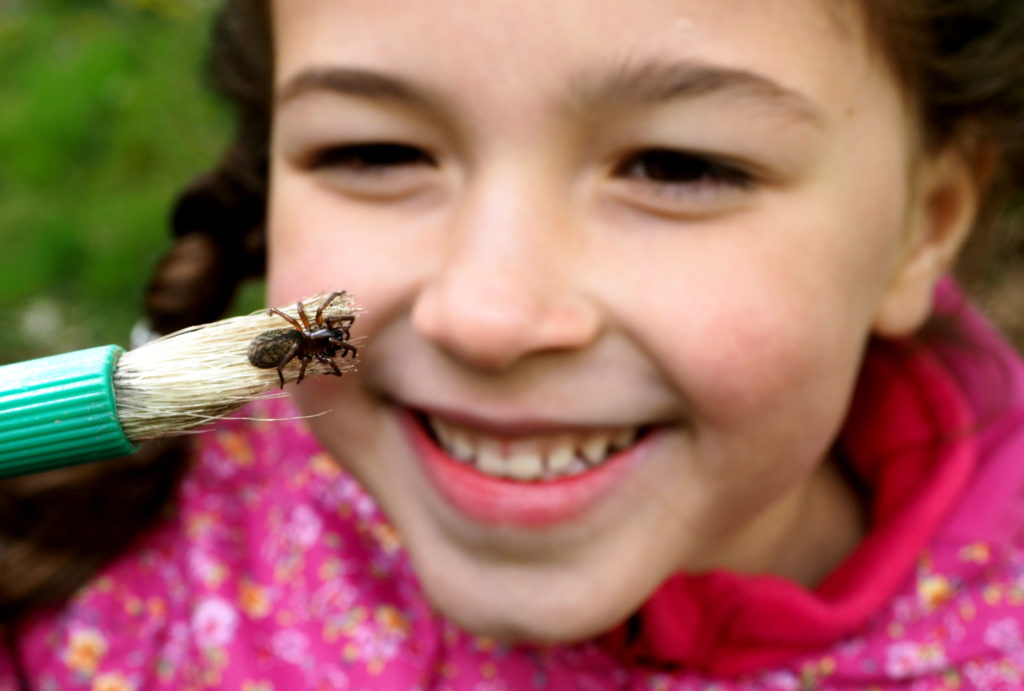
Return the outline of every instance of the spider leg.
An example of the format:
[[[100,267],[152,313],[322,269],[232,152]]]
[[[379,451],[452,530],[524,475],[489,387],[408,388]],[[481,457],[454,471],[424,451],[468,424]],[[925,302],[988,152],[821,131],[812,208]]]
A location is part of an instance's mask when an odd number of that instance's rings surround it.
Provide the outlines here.
[[[343,357],[347,354],[350,354],[354,357],[358,352],[356,347],[345,341],[336,338],[332,338],[328,340],[332,345],[342,351],[340,356]]]
[[[333,359],[328,359],[327,361],[331,366],[336,376],[341,377],[342,373],[341,371]]]
[[[280,388],[283,389],[284,383],[283,369],[296,355],[300,347],[300,343],[294,343],[288,351],[282,358],[279,363],[277,369],[280,381]]]
[[[304,331],[312,331],[312,327],[307,316],[306,316],[303,305],[300,300],[296,305],[297,312],[305,328]]]
[[[319,326],[330,326],[330,324],[325,324],[323,314],[324,310],[338,297],[345,295],[345,291],[337,291],[328,295],[321,303],[316,312],[315,323]]]
[[[301,365],[299,374],[295,384],[300,384],[304,377],[305,373],[309,360],[308,358],[301,358]]]
[[[326,327],[339,330],[344,334],[346,340],[351,338],[349,330],[355,320],[355,316],[351,315],[343,315],[336,317],[327,319]]]
[[[322,353],[318,353],[317,356],[320,361],[330,365],[335,375],[341,377],[342,373],[333,358]]]
[[[272,313],[277,315],[284,319],[291,325],[298,330],[302,332],[302,327],[300,323],[291,317],[284,313],[278,309],[273,307],[268,310]]]

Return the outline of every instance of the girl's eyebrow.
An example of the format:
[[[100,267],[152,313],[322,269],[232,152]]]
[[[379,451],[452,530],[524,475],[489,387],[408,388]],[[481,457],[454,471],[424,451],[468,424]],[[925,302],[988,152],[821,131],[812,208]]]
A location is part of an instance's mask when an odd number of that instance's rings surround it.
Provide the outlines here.
[[[426,106],[433,100],[424,90],[396,77],[377,71],[359,68],[325,66],[304,69],[286,81],[278,90],[274,99],[278,107],[306,93],[324,91],[373,99],[390,100],[412,105]]]
[[[739,98],[776,111],[788,119],[821,128],[826,120],[824,113],[805,96],[762,74],[748,70],[695,61],[673,61],[654,60],[640,63],[624,62],[615,69],[596,75],[585,74],[575,82],[570,103],[584,111],[597,108],[614,108],[617,104],[638,105],[653,105],[680,98],[695,98],[707,95],[719,95]]]
[[[748,70],[691,61],[668,62],[655,60],[641,63],[624,63],[615,69],[594,74],[583,74],[571,80],[567,104],[571,112],[589,112],[596,109],[611,109],[624,106],[652,105],[678,99],[715,95],[731,96],[755,103],[795,122],[823,127],[825,116],[808,98],[764,75]],[[306,93],[324,91],[371,99],[387,100],[425,108],[437,107],[443,98],[423,87],[390,74],[370,69],[332,66],[318,66],[304,69],[288,79],[278,90],[274,100],[278,107]]]

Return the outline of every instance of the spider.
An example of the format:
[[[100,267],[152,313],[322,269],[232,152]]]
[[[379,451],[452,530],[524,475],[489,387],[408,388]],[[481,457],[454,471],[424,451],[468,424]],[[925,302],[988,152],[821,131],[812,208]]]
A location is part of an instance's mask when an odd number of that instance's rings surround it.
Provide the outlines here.
[[[349,330],[355,319],[351,314],[337,317],[324,317],[324,311],[334,300],[345,295],[345,290],[329,294],[318,307],[312,325],[300,300],[296,306],[300,322],[275,308],[270,308],[270,312],[279,316],[289,323],[292,328],[273,329],[257,335],[250,343],[248,351],[248,361],[255,367],[263,369],[277,368],[282,390],[284,386],[283,368],[292,360],[297,358],[302,362],[296,383],[302,383],[308,363],[315,359],[329,365],[337,377],[343,374],[333,359],[340,353],[341,358],[350,353],[354,358],[358,349],[348,342],[351,338]]]

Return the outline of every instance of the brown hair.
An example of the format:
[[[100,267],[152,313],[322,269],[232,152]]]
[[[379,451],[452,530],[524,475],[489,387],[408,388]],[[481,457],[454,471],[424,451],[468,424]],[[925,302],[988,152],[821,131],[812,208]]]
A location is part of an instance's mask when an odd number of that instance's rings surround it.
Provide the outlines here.
[[[155,330],[165,332],[220,317],[228,307],[241,280],[263,272],[273,50],[266,0],[227,0],[215,23],[209,63],[212,87],[236,109],[236,134],[215,168],[186,187],[176,204],[171,222],[176,243],[157,266],[145,298],[145,310]],[[995,145],[1000,154],[996,189],[1020,189],[1024,183],[1024,4],[1017,0],[862,0],[870,32],[914,100],[928,145],[938,147],[968,136]],[[151,443],[133,458],[0,483],[0,621],[12,622],[33,608],[67,597],[105,562],[123,550],[160,517],[182,472],[184,446],[173,442]],[[991,195],[990,212],[1006,201],[1004,196]]]
[[[918,116],[926,149],[933,151],[955,142],[989,146],[996,154],[996,164],[974,232],[959,260],[956,273],[967,286],[982,284],[993,255],[1022,254],[1019,220],[1016,216],[1024,183],[1024,4],[1017,0],[866,0],[862,2],[868,31],[905,89]]]

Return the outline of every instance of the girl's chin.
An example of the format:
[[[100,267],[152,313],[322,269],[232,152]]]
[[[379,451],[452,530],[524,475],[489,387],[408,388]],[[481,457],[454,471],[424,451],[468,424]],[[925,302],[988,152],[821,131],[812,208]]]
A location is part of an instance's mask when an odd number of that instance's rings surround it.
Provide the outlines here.
[[[458,557],[441,560],[441,555],[431,555],[426,558],[430,565],[417,561],[416,568],[423,591],[433,607],[468,633],[488,637],[505,643],[542,645],[571,644],[606,633],[634,612],[657,584],[652,582],[637,590],[632,583],[616,583],[613,573],[602,588],[595,585],[602,580],[597,572],[617,567],[606,559],[590,570],[591,576],[581,581],[578,566],[569,574],[551,564],[531,564],[512,571],[487,563],[472,563],[465,572],[458,566]]]

